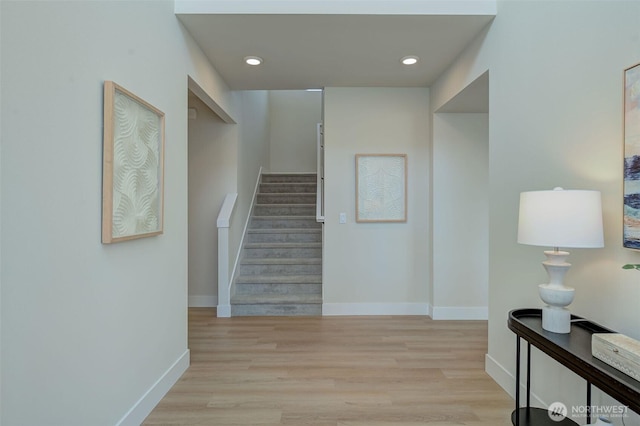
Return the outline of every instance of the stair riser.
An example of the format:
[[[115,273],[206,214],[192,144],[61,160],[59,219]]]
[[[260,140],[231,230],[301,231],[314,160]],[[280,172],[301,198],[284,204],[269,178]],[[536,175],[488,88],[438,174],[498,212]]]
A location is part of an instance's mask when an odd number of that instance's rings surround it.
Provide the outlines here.
[[[321,257],[321,248],[253,248],[255,249],[245,248],[244,254],[246,258],[265,258],[269,259],[276,258],[317,258]]]
[[[264,183],[289,182],[287,183],[295,182],[299,182],[316,183],[317,179],[317,174],[294,174],[290,175],[286,174],[282,175],[276,174],[263,174],[262,177],[261,182]]]
[[[309,294],[320,295],[322,292],[322,284],[276,284],[272,283],[250,284],[242,284],[238,283],[236,286],[236,294],[279,294],[283,295],[290,294]]]
[[[260,184],[259,193],[310,193],[315,194],[317,187],[315,183],[295,183],[291,184],[277,183],[272,183],[268,184]]]
[[[246,265],[241,265],[239,271],[240,275],[318,275],[322,273],[322,267],[320,264],[300,265],[261,265],[250,264]]]
[[[295,195],[280,193],[274,193],[262,194],[258,193],[257,196],[257,202],[261,204],[312,204],[316,203],[316,194],[303,194]]]
[[[251,220],[251,229],[279,229],[302,228],[306,229],[313,228],[321,228],[321,224],[314,219],[302,218],[295,217],[284,219],[279,218],[275,219],[264,217],[254,217]]]
[[[322,236],[320,232],[310,233],[297,233],[293,232],[291,233],[249,233],[246,240],[250,243],[283,242],[321,242]]]
[[[322,308],[321,304],[283,304],[285,305],[272,304],[266,305],[255,304],[251,305],[231,305],[231,315],[234,316],[318,316],[322,315]]]
[[[256,205],[254,209],[254,215],[257,216],[312,216],[316,215],[316,209],[315,205],[309,206],[303,205],[293,206]]]

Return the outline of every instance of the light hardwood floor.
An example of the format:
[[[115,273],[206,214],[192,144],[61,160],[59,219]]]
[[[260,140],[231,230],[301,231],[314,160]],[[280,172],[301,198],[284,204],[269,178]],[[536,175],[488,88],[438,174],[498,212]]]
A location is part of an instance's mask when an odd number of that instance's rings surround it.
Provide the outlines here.
[[[510,425],[509,417],[513,407],[512,399],[484,372],[484,356],[487,350],[487,326],[485,321],[434,321],[426,317],[408,316],[386,317],[256,317],[216,318],[213,309],[189,309],[189,346],[191,350],[191,366],[145,421],[144,425],[306,425],[329,426],[457,425],[494,426]]]

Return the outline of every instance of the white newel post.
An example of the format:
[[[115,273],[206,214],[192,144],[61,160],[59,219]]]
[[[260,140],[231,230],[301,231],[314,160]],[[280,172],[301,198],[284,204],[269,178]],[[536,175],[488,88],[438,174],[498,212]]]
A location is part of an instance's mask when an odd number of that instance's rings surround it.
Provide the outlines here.
[[[231,285],[230,278],[229,251],[230,253],[229,240],[229,235],[230,219],[234,209],[238,193],[231,193],[226,196],[217,220],[218,234],[218,296],[217,317],[230,317],[231,313],[230,300],[230,289]]]

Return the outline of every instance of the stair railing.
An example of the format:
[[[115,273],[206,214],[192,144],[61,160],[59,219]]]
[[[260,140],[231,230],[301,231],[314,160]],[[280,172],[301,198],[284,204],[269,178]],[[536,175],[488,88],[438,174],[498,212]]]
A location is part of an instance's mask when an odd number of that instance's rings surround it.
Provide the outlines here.
[[[235,207],[238,193],[229,193],[226,196],[217,218],[218,238],[218,296],[217,317],[231,317],[231,307],[230,303],[231,293],[231,282],[230,247],[229,230],[231,218]]]
[[[324,214],[324,140],[323,123],[317,123],[317,181],[316,204],[316,221],[323,223],[325,219]]]

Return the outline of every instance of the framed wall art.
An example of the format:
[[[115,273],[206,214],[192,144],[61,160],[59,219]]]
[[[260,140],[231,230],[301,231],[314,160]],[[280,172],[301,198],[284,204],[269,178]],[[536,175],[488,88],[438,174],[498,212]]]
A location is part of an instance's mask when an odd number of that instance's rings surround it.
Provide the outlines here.
[[[640,63],[625,70],[624,75],[624,170],[623,243],[624,247],[634,249],[640,249]]]
[[[356,154],[356,222],[407,222],[407,154]]]
[[[163,212],[164,156],[164,113],[122,87],[111,81],[104,81],[104,129],[103,152],[103,195],[102,242],[106,244],[163,234]]]

